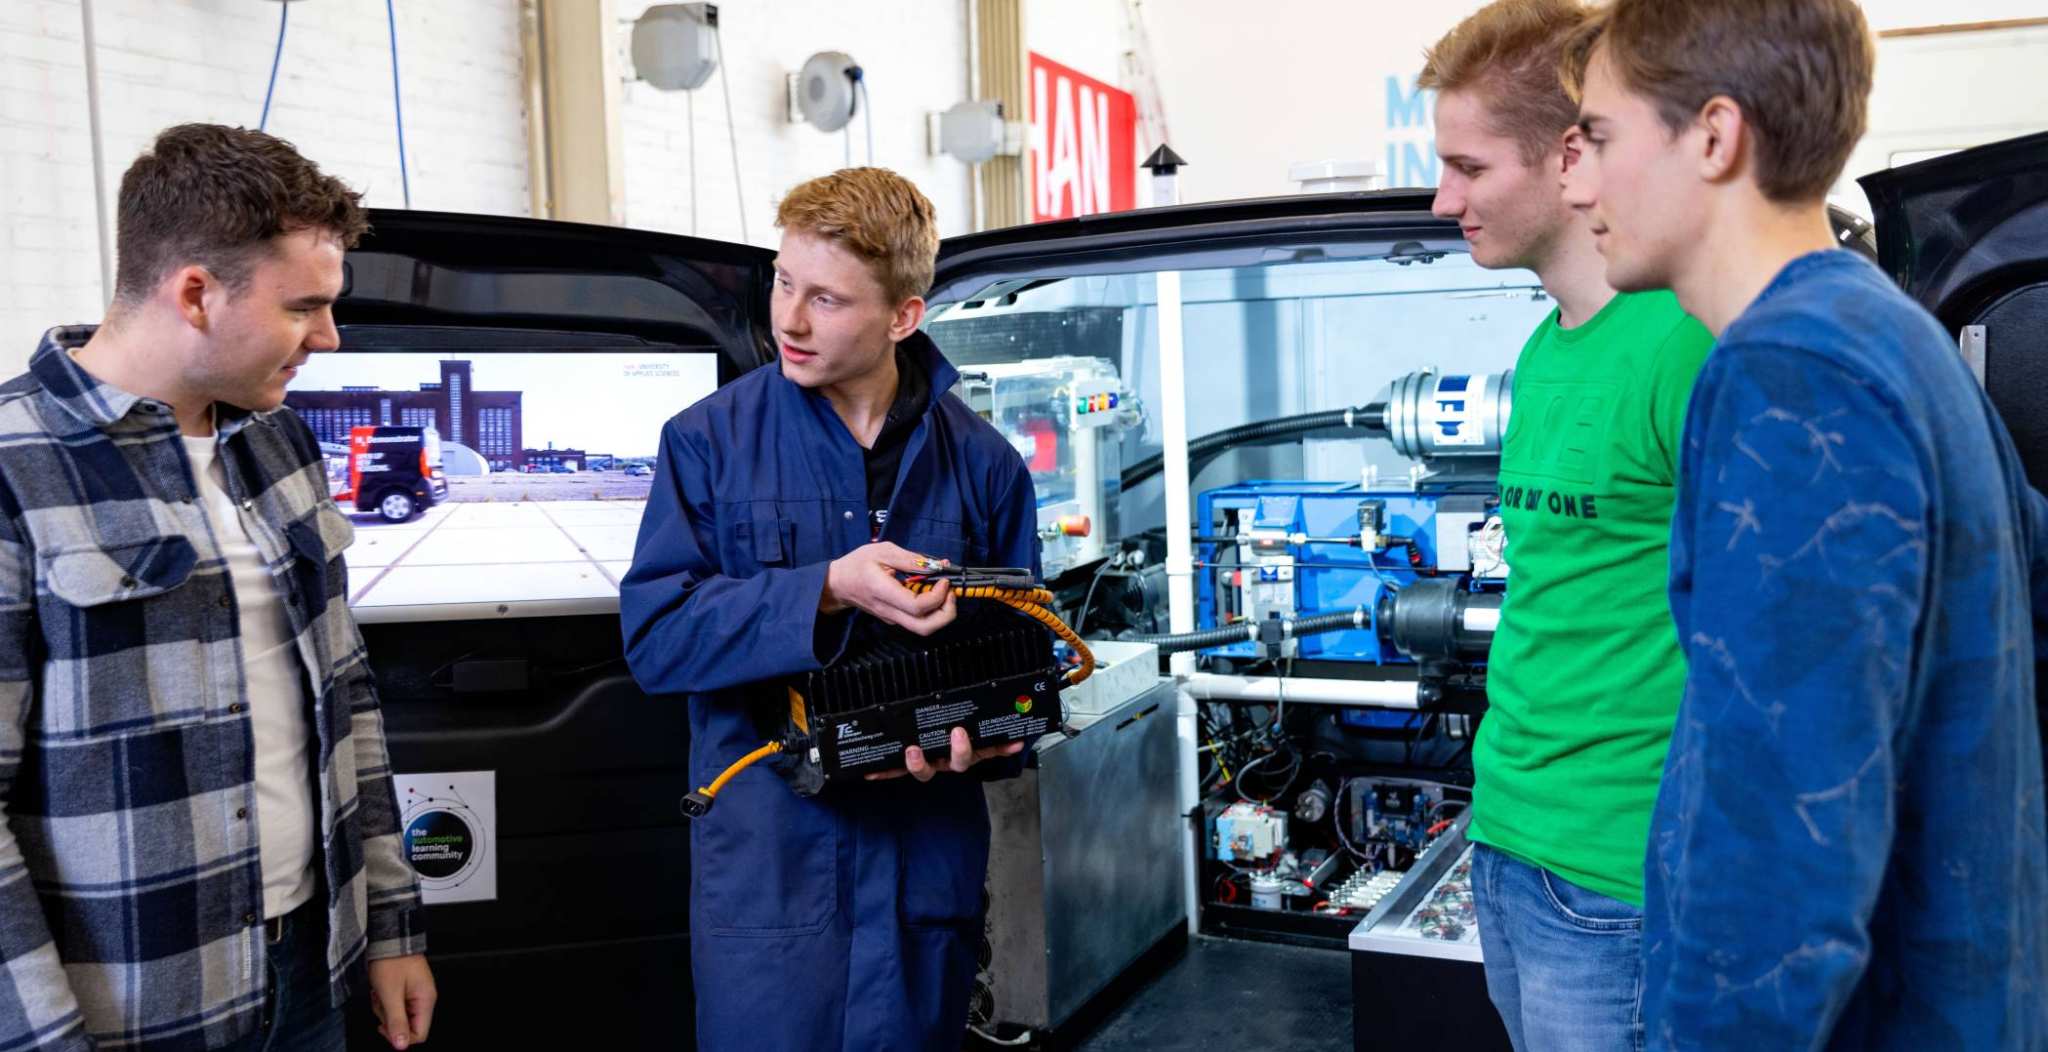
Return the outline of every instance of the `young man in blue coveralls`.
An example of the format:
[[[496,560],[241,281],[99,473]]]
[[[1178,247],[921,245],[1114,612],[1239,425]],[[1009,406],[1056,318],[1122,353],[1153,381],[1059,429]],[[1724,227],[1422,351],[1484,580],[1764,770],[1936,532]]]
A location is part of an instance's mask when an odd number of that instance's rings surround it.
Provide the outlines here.
[[[1035,493],[1020,455],[989,425],[948,393],[959,375],[919,329],[938,245],[932,204],[909,182],[885,169],[847,169],[796,187],[781,204],[772,319],[780,357],[692,406],[664,425],[659,468],[620,601],[626,652],[636,679],[648,693],[689,695],[692,785],[708,780],[770,736],[785,702],[776,680],[831,663],[846,647],[853,621],[865,615],[927,635],[955,619],[955,600],[944,584],[917,596],[895,576],[931,560],[1038,568]],[[766,768],[744,770],[692,830],[692,953],[699,1045],[706,1050],[957,1050],[963,1038],[980,926],[990,830],[980,780],[1016,773],[1021,744],[976,751],[956,728],[949,757],[935,768],[913,747],[905,770],[805,798]]]

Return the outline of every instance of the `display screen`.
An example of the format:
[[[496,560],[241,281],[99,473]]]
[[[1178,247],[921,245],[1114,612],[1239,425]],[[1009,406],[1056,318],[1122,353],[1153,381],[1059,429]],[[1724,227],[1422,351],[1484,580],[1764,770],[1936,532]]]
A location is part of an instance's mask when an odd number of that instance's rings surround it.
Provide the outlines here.
[[[716,389],[716,356],[655,348],[631,353],[343,352],[313,356],[294,379],[285,403],[310,425],[327,456],[330,493],[356,526],[356,540],[347,552],[351,603],[360,619],[372,621],[615,611],[619,583],[630,563],[637,528],[651,488],[662,426],[668,418]]]

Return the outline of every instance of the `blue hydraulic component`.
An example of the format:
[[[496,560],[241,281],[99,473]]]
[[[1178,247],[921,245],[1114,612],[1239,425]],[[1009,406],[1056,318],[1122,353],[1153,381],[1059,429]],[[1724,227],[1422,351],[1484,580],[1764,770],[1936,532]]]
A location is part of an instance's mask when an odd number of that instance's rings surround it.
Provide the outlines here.
[[[1466,538],[1489,516],[1485,497],[1398,489],[1365,489],[1356,483],[1289,481],[1251,481],[1199,494],[1195,513],[1204,530],[1197,545],[1197,619],[1203,630],[1276,617],[1286,619],[1365,608],[1364,627],[1305,636],[1293,642],[1292,657],[1409,665],[1415,662],[1384,640],[1378,626],[1382,594],[1408,587],[1423,572],[1459,577],[1472,569]],[[1270,656],[1261,642],[1243,641],[1206,649],[1202,653],[1252,659]],[[1497,588],[1500,582],[1488,580],[1467,588]]]
[[[1338,720],[1346,725],[1376,730],[1398,731],[1415,729],[1420,717],[1412,712],[1369,708],[1345,708],[1338,711]]]

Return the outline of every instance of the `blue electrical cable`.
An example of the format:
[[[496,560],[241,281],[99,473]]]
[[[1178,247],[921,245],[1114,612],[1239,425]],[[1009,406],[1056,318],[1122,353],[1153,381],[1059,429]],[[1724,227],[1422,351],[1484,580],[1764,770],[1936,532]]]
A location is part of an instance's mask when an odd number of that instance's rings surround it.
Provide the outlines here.
[[[392,64],[393,96],[404,206],[410,210],[411,204],[400,88],[399,59],[396,37],[396,26],[394,0],[386,0]]]
[[[281,59],[281,53],[285,38],[290,2],[280,2],[281,16],[268,84],[259,122],[259,131],[266,130],[268,114],[270,110]]]

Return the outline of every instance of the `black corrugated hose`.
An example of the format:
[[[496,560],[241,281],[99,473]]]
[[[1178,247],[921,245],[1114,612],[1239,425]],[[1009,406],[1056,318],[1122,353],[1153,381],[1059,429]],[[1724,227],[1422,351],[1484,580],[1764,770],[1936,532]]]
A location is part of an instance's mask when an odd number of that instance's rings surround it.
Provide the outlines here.
[[[1231,448],[1244,445],[1270,445],[1292,440],[1314,432],[1348,428],[1363,429],[1369,433],[1384,434],[1386,430],[1386,403],[1372,403],[1364,406],[1316,412],[1246,424],[1201,436],[1189,442],[1190,473],[1191,479],[1210,460]],[[1123,470],[1121,490],[1128,491],[1163,470],[1164,460],[1162,452],[1148,457]]]
[[[1371,613],[1362,607],[1352,610],[1318,614],[1296,619],[1271,619],[1261,622],[1249,622],[1177,635],[1136,635],[1123,637],[1123,641],[1156,644],[1161,654],[1171,654],[1245,642],[1261,641],[1262,628],[1271,624],[1279,634],[1274,641],[1357,628],[1369,629],[1374,625]]]

